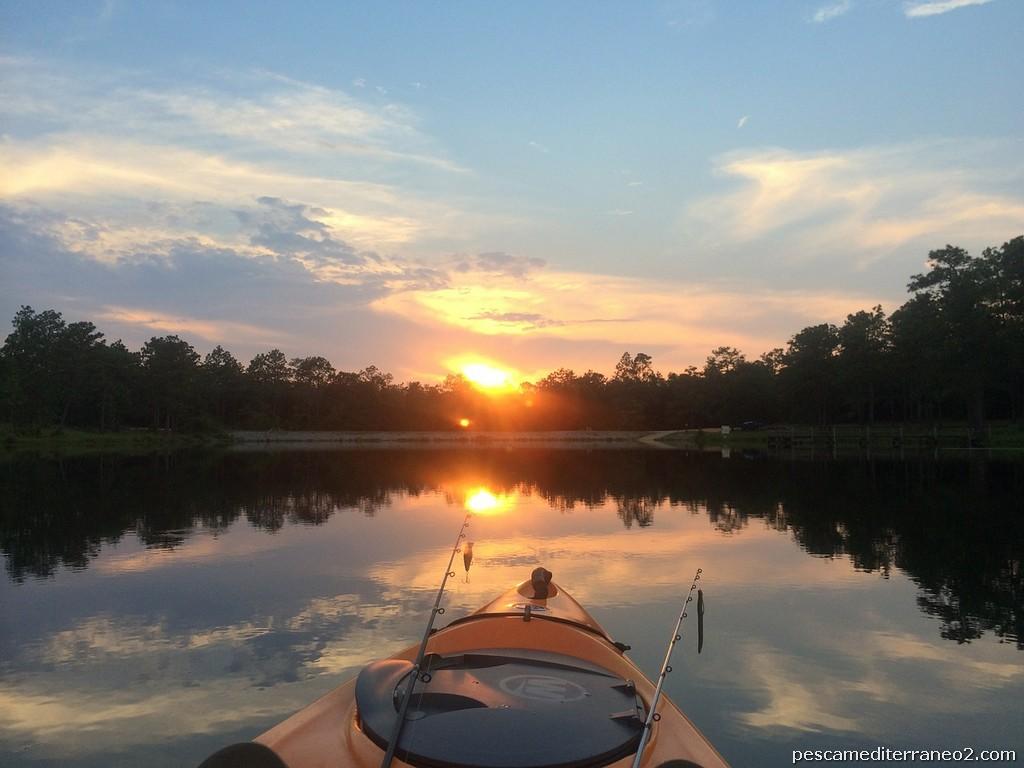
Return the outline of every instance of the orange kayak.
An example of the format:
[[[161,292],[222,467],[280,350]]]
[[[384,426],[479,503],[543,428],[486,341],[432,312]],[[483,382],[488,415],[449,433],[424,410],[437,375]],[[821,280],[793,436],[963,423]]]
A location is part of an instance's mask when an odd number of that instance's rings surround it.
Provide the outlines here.
[[[593,766],[632,766],[655,687],[580,603],[551,581],[540,598],[533,582],[526,581],[472,613],[433,633],[400,730],[393,766],[500,768],[563,768]],[[229,747],[208,758],[200,768],[247,766],[251,768],[379,768],[395,727],[418,647],[413,646],[386,659],[369,664],[353,679],[248,743]],[[669,699],[662,695],[640,765],[652,767],[729,768],[724,760],[692,723]]]

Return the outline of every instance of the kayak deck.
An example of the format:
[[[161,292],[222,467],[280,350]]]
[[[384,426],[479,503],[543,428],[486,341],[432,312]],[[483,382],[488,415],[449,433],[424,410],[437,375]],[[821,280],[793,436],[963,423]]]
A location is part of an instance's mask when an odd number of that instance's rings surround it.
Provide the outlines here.
[[[553,584],[541,599],[526,581],[469,616],[456,620],[430,637],[424,664],[425,682],[417,682],[393,766],[475,766],[479,768],[535,768],[539,766],[631,766],[654,687],[592,617],[573,598]],[[291,768],[352,766],[378,768],[397,713],[395,699],[404,689],[419,646],[413,646],[365,668],[361,674],[255,739],[270,748]],[[705,768],[728,768],[724,760],[674,704],[663,696],[641,765],[658,766],[671,760]]]

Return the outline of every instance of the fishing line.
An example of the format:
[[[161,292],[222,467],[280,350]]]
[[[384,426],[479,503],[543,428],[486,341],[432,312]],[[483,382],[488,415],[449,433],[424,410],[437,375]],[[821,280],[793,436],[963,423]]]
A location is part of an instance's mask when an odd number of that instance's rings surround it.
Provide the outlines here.
[[[469,525],[471,514],[467,514],[460,528],[432,609],[412,668],[408,676],[409,682],[403,694],[398,713],[398,717],[389,742],[388,747],[381,764],[381,768],[390,768],[403,729],[410,700],[417,681],[429,682],[429,673],[421,673],[421,669],[426,652],[426,648],[436,616],[445,612],[440,605],[449,578],[455,576],[455,572],[452,568],[455,556],[460,550],[460,543],[466,536],[465,532]]]
[[[632,768],[639,768],[643,756],[643,752],[648,742],[653,725],[661,716],[656,711],[667,675],[673,670],[670,663],[675,646],[683,638],[680,631],[683,621],[688,615],[686,609],[688,604],[693,601],[693,593],[697,588],[697,583],[701,577],[702,569],[698,568],[689,589],[686,599],[683,603],[669,642],[659,675],[656,689],[651,701],[647,717],[644,723]],[[699,604],[702,610],[703,600]]]

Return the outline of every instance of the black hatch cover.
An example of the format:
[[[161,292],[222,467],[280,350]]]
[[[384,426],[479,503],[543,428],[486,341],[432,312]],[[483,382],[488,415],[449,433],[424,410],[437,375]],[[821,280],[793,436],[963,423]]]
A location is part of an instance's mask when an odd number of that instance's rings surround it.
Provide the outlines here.
[[[518,650],[444,656],[428,655],[423,664],[424,673],[415,685],[396,753],[404,761],[426,766],[473,766],[477,768],[558,768],[605,765],[636,751],[645,712],[632,684],[599,667],[568,656]],[[386,750],[397,719],[398,706],[411,677],[412,663],[402,660],[383,660],[363,668],[356,683],[356,701],[364,732]]]

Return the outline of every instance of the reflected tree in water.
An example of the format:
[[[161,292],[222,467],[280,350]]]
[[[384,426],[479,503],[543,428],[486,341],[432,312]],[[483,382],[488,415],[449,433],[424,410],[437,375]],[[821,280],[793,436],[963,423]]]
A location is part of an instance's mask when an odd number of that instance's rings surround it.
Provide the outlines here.
[[[919,608],[940,621],[942,637],[965,643],[989,631],[1024,648],[1021,563],[1024,541],[1020,501],[1024,496],[1024,465],[1018,462],[930,461],[782,462],[750,458],[723,460],[716,456],[653,451],[569,451],[469,449],[422,451],[405,450],[271,453],[188,453],[164,456],[46,460],[26,457],[0,463],[0,545],[11,580],[50,576],[60,568],[86,568],[105,546],[131,535],[149,548],[177,548],[198,530],[223,531],[240,519],[270,533],[288,525],[322,525],[337,514],[379,515],[397,495],[447,494],[450,505],[465,502],[450,489],[467,479],[498,494],[524,494],[541,498],[557,513],[609,505],[626,528],[656,526],[656,515],[699,514],[721,533],[740,536],[755,522],[790,536],[813,557],[848,557],[854,568],[886,576],[898,569],[920,586]]]
[[[655,511],[660,505],[660,500],[647,497],[620,497],[615,499],[618,516],[626,528],[630,530],[635,522],[640,527],[647,527],[653,524]]]

